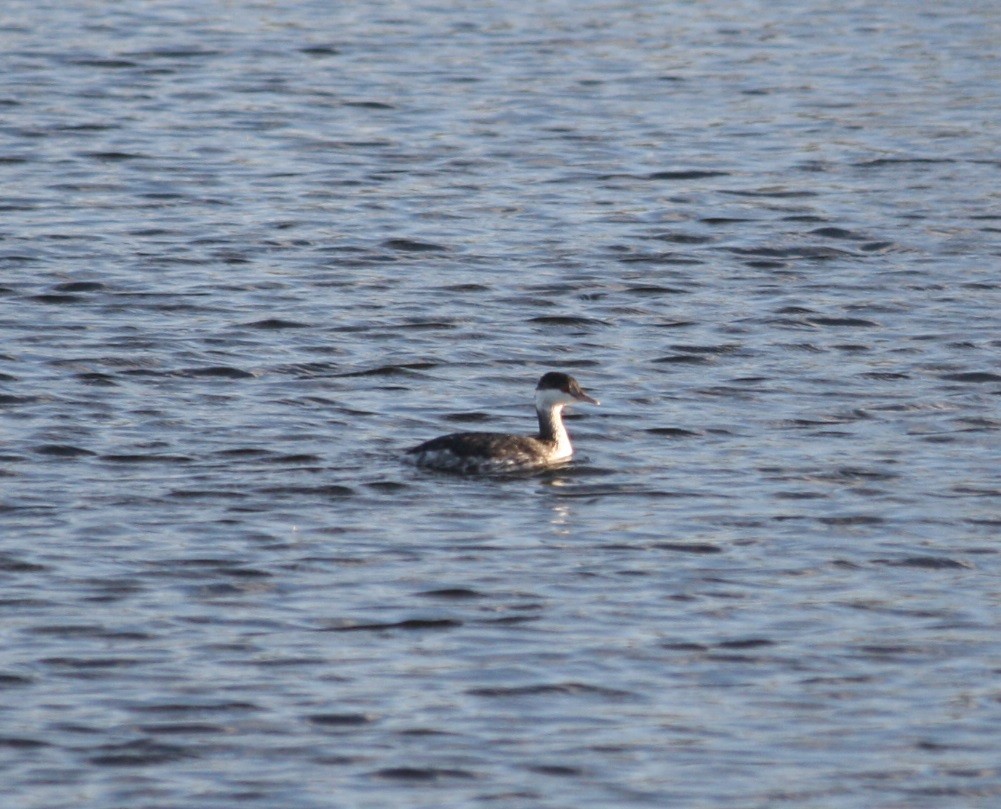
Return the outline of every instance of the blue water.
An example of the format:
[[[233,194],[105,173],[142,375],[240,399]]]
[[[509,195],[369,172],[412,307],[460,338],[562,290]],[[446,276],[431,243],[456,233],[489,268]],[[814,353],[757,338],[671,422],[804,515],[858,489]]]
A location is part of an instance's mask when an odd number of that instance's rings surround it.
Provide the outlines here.
[[[1001,798],[1001,367],[1000,16],[995,3],[570,3],[225,3],[178,0],[158,3],[8,2],[0,13],[0,762],[8,804],[17,809],[277,807],[994,807]],[[404,448],[455,429],[531,431],[533,385],[545,370],[570,371],[603,405],[573,411],[574,464],[543,474],[484,481],[423,472],[400,463]]]

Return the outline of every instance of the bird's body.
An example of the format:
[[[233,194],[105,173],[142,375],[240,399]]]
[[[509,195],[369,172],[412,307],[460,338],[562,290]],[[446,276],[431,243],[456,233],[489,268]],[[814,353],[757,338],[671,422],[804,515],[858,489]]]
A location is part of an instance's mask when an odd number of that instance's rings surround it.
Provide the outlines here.
[[[566,405],[576,402],[599,403],[581,389],[579,383],[567,374],[551,372],[543,376],[536,389],[535,403],[539,421],[539,433],[532,436],[485,432],[468,432],[445,435],[423,443],[406,452],[418,466],[462,473],[502,473],[543,468],[566,462],[573,456],[573,449],[562,419],[562,411]]]

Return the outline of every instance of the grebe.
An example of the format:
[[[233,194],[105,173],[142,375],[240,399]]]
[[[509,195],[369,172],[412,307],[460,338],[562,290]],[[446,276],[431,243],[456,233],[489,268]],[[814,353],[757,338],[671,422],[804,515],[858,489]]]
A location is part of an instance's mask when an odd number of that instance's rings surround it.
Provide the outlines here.
[[[481,432],[454,433],[430,440],[406,451],[418,466],[462,473],[494,473],[537,469],[567,461],[572,457],[573,449],[562,419],[563,408],[570,403],[583,402],[599,405],[598,401],[585,393],[574,378],[564,373],[548,372],[541,378],[536,388],[535,405],[539,422],[539,434],[528,436]]]

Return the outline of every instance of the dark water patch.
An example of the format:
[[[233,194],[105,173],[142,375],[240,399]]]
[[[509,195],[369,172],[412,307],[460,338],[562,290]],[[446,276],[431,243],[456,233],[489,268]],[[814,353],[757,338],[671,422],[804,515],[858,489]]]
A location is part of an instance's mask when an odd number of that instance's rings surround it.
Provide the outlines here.
[[[40,748],[50,746],[50,743],[39,739],[19,736],[8,736],[0,735],[0,749],[10,749],[27,750]]]
[[[680,266],[695,266],[704,264],[704,261],[669,251],[665,252],[659,252],[632,250],[616,257],[620,263],[629,264],[671,265]]]
[[[847,424],[867,418],[866,413],[851,412],[842,414],[834,414],[827,416],[819,416],[815,418],[797,418],[786,420],[783,425],[799,429],[808,428],[806,429],[845,424]]]
[[[106,285],[100,282],[90,281],[77,281],[58,284],[52,288],[56,291],[62,293],[91,292],[101,291],[106,289]]]
[[[314,466],[321,463],[323,459],[320,456],[308,453],[282,454],[268,454],[261,460],[266,463],[283,466]]]
[[[181,377],[219,379],[230,380],[241,380],[252,379],[257,376],[253,373],[231,366],[221,365],[223,366],[212,366],[185,368],[173,371],[172,375]]]
[[[247,458],[261,458],[266,457],[272,454],[270,450],[265,449],[258,447],[232,447],[215,452],[213,455],[223,458],[232,458],[236,459]]]
[[[319,631],[344,632],[379,632],[399,630],[410,631],[440,630],[457,628],[463,625],[463,621],[452,619],[408,619],[394,622],[362,623],[343,623],[324,627]]]
[[[143,767],[170,763],[197,757],[197,751],[191,747],[164,743],[147,738],[116,744],[103,745],[96,748],[96,752],[88,756],[88,761],[93,765],[109,767]]]
[[[158,576],[172,578],[190,578],[194,576],[207,576],[226,575],[232,571],[240,569],[240,562],[220,557],[204,556],[206,557],[183,557],[166,559],[158,562],[152,566]]]
[[[585,327],[589,328],[594,327],[611,325],[606,321],[590,317],[553,315],[551,316],[537,316],[528,319],[528,322],[543,325],[565,327]]]
[[[485,594],[471,588],[455,587],[450,588],[442,588],[433,590],[429,590],[418,593],[421,596],[431,598],[449,600],[464,600],[475,599],[485,597]]]
[[[691,290],[689,290],[678,287],[650,284],[628,286],[622,291],[626,294],[636,295],[646,297],[658,297],[666,295],[678,295],[691,294]]]
[[[917,647],[900,644],[861,644],[853,647],[854,651],[861,656],[869,658],[875,658],[879,659],[886,658],[909,657],[925,654],[925,650]]]
[[[51,186],[52,190],[63,192],[96,193],[113,193],[122,191],[120,184],[104,182],[65,182],[61,183],[56,183]],[[59,238],[51,235],[49,238],[54,239]]]
[[[222,51],[211,47],[197,46],[190,47],[174,46],[164,46],[160,47],[124,52],[123,56],[143,62],[159,59],[174,60],[195,60],[224,55]]]
[[[758,221],[755,219],[744,217],[730,217],[717,216],[713,217],[701,217],[698,221],[706,224],[718,226],[723,226]]]
[[[758,257],[768,259],[787,259],[802,258],[802,248],[796,247],[778,248],[761,246],[759,247],[735,247],[727,248],[728,252],[740,256]]]
[[[893,242],[887,241],[875,241],[863,243],[860,247],[863,251],[871,253],[882,252],[887,252],[896,248],[896,246]]]
[[[756,198],[790,199],[803,198],[811,198],[820,195],[817,191],[798,189],[789,189],[782,186],[776,186],[757,189],[722,189],[721,193],[739,197]]]
[[[912,556],[899,559],[875,559],[873,563],[894,567],[904,567],[937,570],[960,569],[972,569],[973,565],[965,561],[945,557],[931,556]]]
[[[108,387],[115,387],[119,385],[111,375],[99,372],[83,372],[75,375],[75,378],[84,384],[95,386]]]
[[[299,49],[299,52],[310,56],[321,57],[340,55],[342,50],[333,44],[316,44],[314,45],[306,46]]]
[[[900,473],[879,468],[845,466],[836,468],[833,473],[817,475],[822,479],[850,481],[888,481],[900,478]]]
[[[711,355],[716,356],[736,353],[742,350],[742,345],[729,343],[728,344],[708,345],[680,344],[674,344],[669,347],[673,350],[684,353],[703,355]]]
[[[854,165],[860,168],[876,168],[880,167],[919,164],[917,165],[925,164],[931,165],[938,164],[952,164],[958,161],[952,158],[905,157],[883,157],[859,162]]]
[[[246,328],[266,330],[276,330],[295,329],[312,328],[311,324],[303,322],[283,319],[279,318],[267,318],[265,319],[242,324],[241,325]]]
[[[108,151],[100,151],[82,152],[78,155],[85,158],[102,162],[121,162],[149,158],[150,156],[146,154],[110,150]]]
[[[336,484],[323,484],[315,486],[274,486],[261,489],[261,493],[275,495],[304,495],[312,497],[330,497],[343,498],[355,496],[356,491],[348,486]]]
[[[415,240],[406,238],[392,238],[383,242],[382,246],[388,249],[403,252],[447,252],[449,248],[440,244]]]
[[[481,621],[481,623],[490,625],[511,626],[516,626],[528,623],[536,622],[540,620],[540,616],[534,615],[508,615],[495,618],[489,618]]]
[[[494,416],[488,413],[480,412],[464,412],[462,413],[451,413],[442,415],[441,418],[446,421],[462,424],[480,424],[493,420]]]
[[[27,300],[33,301],[39,303],[54,305],[66,305],[79,303],[85,300],[78,295],[61,293],[43,293],[27,297]]]
[[[92,624],[75,624],[57,625],[53,624],[31,627],[23,629],[26,633],[38,635],[47,635],[65,638],[99,638],[111,640],[144,641],[155,637],[147,633],[109,629],[102,625]]]
[[[528,766],[528,770],[542,775],[546,775],[556,777],[578,777],[583,775],[584,771],[582,768],[564,765],[540,764]]]
[[[36,609],[51,606],[51,603],[43,599],[23,597],[25,598],[10,598],[0,597],[0,608],[15,609]]]
[[[880,381],[898,381],[910,379],[911,375],[907,373],[903,372],[875,371],[861,372],[858,376],[862,378],[870,379]]]
[[[941,378],[948,381],[953,381],[967,383],[977,384],[1001,382],[1001,374],[983,371],[977,371],[975,372],[968,372],[944,374]]]
[[[0,672],[0,690],[10,688],[15,688],[30,685],[35,682],[34,678],[24,675]]]
[[[97,456],[97,453],[87,449],[73,445],[55,444],[47,444],[34,448],[34,451],[38,454],[51,457],[66,458],[76,458]]]
[[[443,289],[444,291],[457,293],[478,292],[486,292],[491,291],[492,287],[479,283],[462,283],[458,284],[446,285]]]
[[[159,237],[176,237],[181,235],[183,231],[158,227],[141,227],[129,230],[129,235],[145,239]],[[145,194],[144,197],[148,198],[169,199],[180,198],[181,194]]]
[[[871,328],[880,326],[877,322],[861,318],[849,317],[812,316],[805,319],[805,322],[811,325],[820,326],[858,328]]]
[[[687,364],[691,365],[710,364],[714,362],[715,358],[710,355],[688,354],[674,354],[656,358],[650,361],[656,364]]]
[[[86,596],[86,600],[90,603],[113,603],[133,596],[146,589],[146,583],[141,583],[133,579],[116,579],[88,578],[81,581],[80,584],[89,588],[94,592]]]
[[[231,733],[232,729],[224,725],[201,722],[164,722],[160,723],[139,725],[137,729],[141,732],[151,736],[170,735],[198,736]]]
[[[13,573],[27,573],[42,572],[48,569],[47,566],[27,561],[17,557],[9,553],[0,553],[0,572]]]
[[[974,432],[992,432],[1001,430],[1001,420],[984,417],[968,417],[956,419],[956,423],[965,431]]]
[[[834,239],[859,240],[863,238],[852,231],[842,228],[830,226],[831,227],[824,227],[811,230],[809,234]]]
[[[466,693],[473,696],[492,698],[512,698],[546,696],[595,696],[617,700],[634,698],[634,694],[629,691],[574,681],[568,682],[548,683],[520,686],[502,687],[480,687],[468,689]]]
[[[323,727],[347,728],[360,727],[371,724],[375,721],[373,716],[368,714],[356,713],[322,713],[320,714],[313,714],[307,717],[307,721],[311,724]]]
[[[681,438],[698,437],[702,433],[681,428],[671,427],[654,427],[650,428],[645,428],[644,432],[653,435],[672,438]]]
[[[705,555],[721,554],[723,550],[720,546],[710,543],[662,541],[653,543],[651,547],[672,552]]]
[[[177,192],[159,191],[149,191],[137,195],[139,198],[156,202],[167,202],[188,199],[185,195]],[[133,235],[150,237],[161,236],[174,235],[173,231],[157,228],[149,228],[144,231],[133,233]]]
[[[338,363],[322,361],[306,362],[278,366],[269,370],[279,374],[293,376],[303,379],[330,377],[337,376],[341,371],[342,366]]]
[[[338,373],[334,375],[340,377],[359,377],[378,376],[383,377],[406,376],[413,376],[416,371],[428,370],[437,367],[440,363],[432,362],[416,362],[385,365],[377,367]]]
[[[958,495],[967,495],[977,497],[983,497],[992,498],[1001,496],[1001,489],[987,486],[982,487],[963,484],[950,486],[950,491]]]
[[[931,444],[947,444],[955,442],[957,438],[955,434],[950,432],[951,433],[944,433],[924,434],[920,435],[919,440]]]
[[[775,646],[776,642],[765,638],[748,638],[744,639],[739,639],[722,641],[714,645],[716,648],[725,649],[751,649]]]
[[[365,484],[368,489],[386,494],[397,494],[412,488],[409,484],[399,481],[385,480],[383,481],[372,481]]]
[[[244,714],[263,711],[262,707],[256,703],[236,700],[232,701],[218,701],[209,699],[201,700],[196,698],[189,702],[152,702],[141,704],[128,705],[127,710],[134,713],[159,715],[164,714],[184,716],[188,714],[198,716],[209,714]]]
[[[674,244],[697,245],[710,243],[714,241],[713,237],[705,235],[673,231],[653,234],[646,237],[651,240],[660,241]]]
[[[774,496],[779,499],[792,500],[805,500],[829,498],[830,495],[825,493],[797,490],[786,490],[782,491],[776,491]]]
[[[345,101],[341,104],[346,107],[371,110],[391,110],[395,109],[395,105],[387,102],[368,100],[359,100],[355,101]]]
[[[459,325],[455,322],[437,319],[429,319],[400,323],[397,327],[404,331],[437,331],[456,329]]]
[[[253,597],[260,593],[261,589],[258,585],[254,584],[227,582],[210,582],[196,586],[184,588],[190,595],[190,597],[200,602],[210,603],[215,602],[224,602],[228,599],[232,599],[234,603],[239,603],[248,596]]]
[[[689,170],[671,170],[654,172],[646,176],[648,180],[666,180],[673,181],[705,179],[719,177],[730,176],[731,172],[716,170],[702,170],[693,169]]]
[[[838,515],[817,517],[818,521],[823,524],[834,527],[853,527],[876,526],[884,524],[887,521],[882,517],[875,515],[866,515]]]
[[[747,266],[755,269],[772,270],[777,270],[786,268],[789,265],[785,262],[770,260],[750,260],[743,263]]]
[[[1001,514],[996,518],[971,518],[963,520],[964,524],[992,528],[1001,528]],[[996,553],[999,552],[992,549],[984,549],[964,548],[965,553]]]
[[[278,658],[266,658],[249,661],[245,664],[265,669],[277,669],[281,668],[298,669],[309,666],[324,666],[329,662],[326,656],[321,656],[293,656]]]
[[[83,673],[88,672],[128,668],[145,665],[148,661],[137,658],[113,657],[87,658],[79,657],[52,657],[40,659],[39,663],[56,669]]]
[[[749,248],[737,247],[727,248],[728,252],[740,256],[754,257],[758,258],[790,260],[798,259],[805,260],[828,260],[855,257],[853,252],[822,245],[813,246],[767,247],[757,247]]]
[[[457,735],[448,731],[428,727],[416,727],[412,728],[408,728],[398,731],[398,735],[404,737],[411,737],[422,738],[429,737],[452,736]]]
[[[708,651],[710,647],[706,644],[693,642],[681,641],[683,642],[665,642],[660,644],[660,648],[672,651],[687,652],[704,652]]]
[[[404,766],[379,769],[373,773],[373,777],[383,780],[420,783],[459,779],[468,780],[478,778],[475,774],[467,770],[442,768],[422,767],[410,767]]]
[[[167,493],[167,497],[180,500],[217,500],[221,499],[226,500],[244,500],[252,496],[247,492],[224,489],[193,488],[191,489],[175,489],[171,490]]]
[[[338,256],[335,263],[331,266],[342,269],[363,268],[393,264],[400,260],[399,252],[371,252],[347,256]],[[326,281],[317,282],[317,286],[322,287],[341,288],[353,285],[340,278],[333,278]],[[380,281],[371,283],[368,288],[372,290],[392,288],[393,284],[389,282]]]
[[[192,463],[195,459],[189,456],[166,454],[152,452],[150,453],[118,453],[100,455],[100,460],[110,463],[119,464],[142,464],[146,463],[161,464],[185,464]]]
[[[814,214],[794,214],[781,217],[781,221],[812,223],[819,223],[828,221],[828,218]]]

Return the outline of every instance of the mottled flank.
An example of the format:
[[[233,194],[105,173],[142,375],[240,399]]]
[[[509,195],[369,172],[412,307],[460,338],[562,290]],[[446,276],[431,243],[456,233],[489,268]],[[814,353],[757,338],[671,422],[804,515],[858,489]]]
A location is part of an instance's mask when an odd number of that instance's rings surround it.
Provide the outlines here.
[[[464,474],[479,473],[498,473],[524,471],[562,463],[567,459],[552,461],[547,458],[554,446],[531,436],[515,436],[498,433],[474,433],[470,432],[446,435],[425,442],[407,451],[407,455],[419,466]]]

